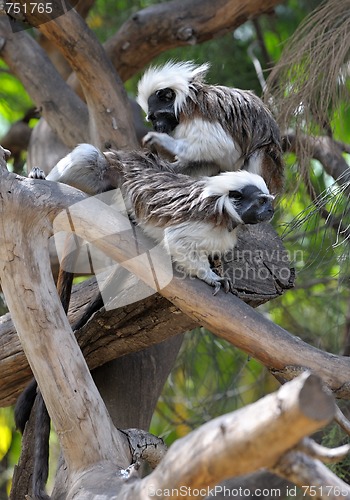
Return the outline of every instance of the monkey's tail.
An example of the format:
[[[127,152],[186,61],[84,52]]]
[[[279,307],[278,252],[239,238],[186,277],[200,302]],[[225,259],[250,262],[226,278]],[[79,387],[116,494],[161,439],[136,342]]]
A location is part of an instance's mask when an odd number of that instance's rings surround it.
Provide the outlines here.
[[[37,500],[50,500],[50,499],[45,490],[45,486],[48,477],[49,463],[49,446],[50,424],[50,417],[48,413],[41,393],[39,392],[37,396],[36,419],[36,423],[35,427],[36,431],[35,440],[35,456],[33,476],[33,497]]]
[[[37,395],[37,383],[35,379],[33,379],[24,390],[19,397],[16,403],[14,415],[16,427],[23,434],[25,426],[28,420]]]

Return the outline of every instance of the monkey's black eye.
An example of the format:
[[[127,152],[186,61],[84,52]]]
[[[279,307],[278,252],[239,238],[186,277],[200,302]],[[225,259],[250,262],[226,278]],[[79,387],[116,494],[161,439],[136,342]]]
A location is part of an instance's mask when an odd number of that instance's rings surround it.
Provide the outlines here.
[[[264,196],[260,196],[262,197],[259,197],[258,201],[260,206],[261,206],[267,203],[268,200],[269,199]]]
[[[243,194],[239,191],[235,190],[230,190],[228,196],[237,200],[241,200],[243,198]]]
[[[170,102],[174,100],[175,98],[175,92],[170,88],[165,88],[159,90],[155,93],[159,100],[166,102]]]

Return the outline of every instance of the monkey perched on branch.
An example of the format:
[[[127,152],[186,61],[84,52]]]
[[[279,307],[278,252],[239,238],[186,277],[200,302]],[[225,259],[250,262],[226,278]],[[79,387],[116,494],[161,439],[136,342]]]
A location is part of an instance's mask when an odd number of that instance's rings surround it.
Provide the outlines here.
[[[208,260],[209,255],[230,251],[236,244],[236,228],[242,224],[254,224],[271,219],[273,214],[272,202],[273,198],[261,176],[246,171],[232,172],[223,172],[219,176],[195,178],[173,172],[171,164],[150,153],[113,151],[103,154],[92,145],[82,144],[57,164],[46,179],[65,183],[81,189],[90,194],[95,194],[120,186],[126,203],[130,208],[132,217],[145,232],[158,242],[165,241],[173,260],[181,265],[186,274],[198,277],[215,288],[214,294],[218,292],[222,283],[228,292],[228,282],[211,271]]]
[[[222,253],[232,249],[236,244],[236,234],[238,226],[245,224],[254,224],[270,220],[273,215],[273,198],[261,176],[245,171],[235,172],[226,172],[214,177],[201,177],[197,179],[174,172],[171,164],[150,153],[111,151],[104,154],[91,145],[82,144],[66,157],[52,170],[47,179],[70,184],[90,194],[96,194],[114,188],[120,187],[131,216],[146,233],[158,242],[164,241],[174,261],[183,269],[186,274],[198,277],[214,288],[215,295],[222,286],[227,293],[231,286],[230,279],[218,275],[210,268],[208,257],[214,253]],[[46,499],[45,486],[48,466],[47,455],[47,443],[49,427],[49,417],[43,402],[38,407],[36,422],[35,466],[33,480],[33,492],[36,499]],[[36,395],[36,383],[34,379],[18,399],[15,412],[16,425],[23,432],[25,424],[29,417]],[[41,170],[35,169],[30,176],[36,178],[45,178]]]
[[[273,194],[280,192],[283,186],[283,164],[281,150],[279,129],[271,113],[261,100],[251,92],[217,85],[209,85],[204,82],[204,77],[209,67],[208,63],[198,66],[190,62],[169,62],[162,67],[151,67],[142,77],[138,86],[138,101],[145,112],[155,131],[146,134],[143,141],[146,146],[165,152],[175,157],[174,170],[193,176],[208,175],[215,175],[222,171],[233,171],[244,169],[262,176]]]

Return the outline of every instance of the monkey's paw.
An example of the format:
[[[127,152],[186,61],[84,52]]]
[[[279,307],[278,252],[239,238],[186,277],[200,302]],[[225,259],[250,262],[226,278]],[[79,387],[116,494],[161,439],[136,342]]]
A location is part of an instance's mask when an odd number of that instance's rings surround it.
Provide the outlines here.
[[[208,259],[209,259],[210,266],[213,272],[220,277],[222,277],[224,273],[224,272],[220,255],[216,255],[212,256],[209,255]]]
[[[230,279],[225,277],[220,277],[218,276],[212,284],[213,287],[214,285],[214,289],[213,296],[217,295],[222,286],[225,293],[228,293],[229,291],[233,292],[233,290],[232,283]]]
[[[155,132],[150,131],[152,132],[149,132],[143,137],[142,142],[143,146],[151,148],[152,147],[157,146],[162,144],[161,136],[167,134]]]
[[[177,146],[177,141],[169,135],[167,133],[151,131],[149,132],[143,137],[142,142],[143,146],[147,147],[154,150],[160,149],[165,152],[172,156],[176,156],[178,147]]]
[[[28,176],[28,178],[45,180],[46,178],[44,171],[38,167],[34,167],[29,173]]]

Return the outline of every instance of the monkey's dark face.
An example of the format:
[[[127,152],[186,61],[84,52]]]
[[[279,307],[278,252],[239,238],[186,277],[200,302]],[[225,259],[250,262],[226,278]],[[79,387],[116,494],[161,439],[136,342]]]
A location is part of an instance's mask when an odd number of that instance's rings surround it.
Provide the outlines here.
[[[179,122],[175,114],[175,109],[174,105],[176,96],[175,92],[170,88],[164,88],[157,91],[148,98],[148,113],[147,118],[152,124],[155,131],[168,134],[175,129]]]
[[[271,220],[274,214],[273,201],[273,196],[263,193],[260,189],[253,185],[249,185],[238,191],[229,191],[229,197],[233,199],[236,210],[245,224],[256,224],[262,222]]]

